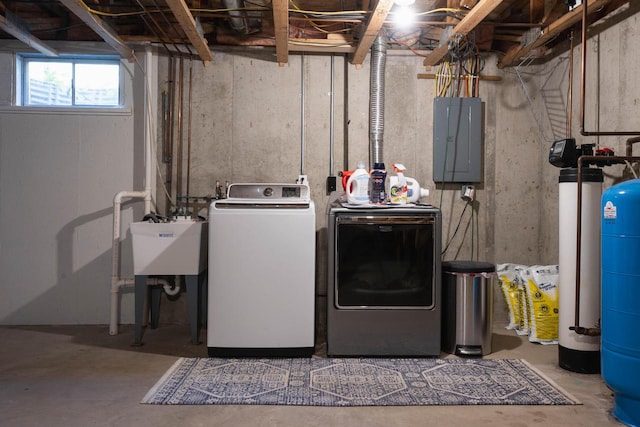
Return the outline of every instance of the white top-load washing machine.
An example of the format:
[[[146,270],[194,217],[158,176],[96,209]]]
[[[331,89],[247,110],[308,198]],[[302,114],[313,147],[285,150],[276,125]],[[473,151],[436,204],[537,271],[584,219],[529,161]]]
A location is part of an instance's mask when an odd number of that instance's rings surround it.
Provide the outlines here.
[[[209,356],[225,357],[234,356],[311,356],[314,350],[315,298],[315,210],[307,184],[287,184],[239,183],[229,185],[226,199],[215,200],[210,205],[209,228],[209,267],[207,343]]]

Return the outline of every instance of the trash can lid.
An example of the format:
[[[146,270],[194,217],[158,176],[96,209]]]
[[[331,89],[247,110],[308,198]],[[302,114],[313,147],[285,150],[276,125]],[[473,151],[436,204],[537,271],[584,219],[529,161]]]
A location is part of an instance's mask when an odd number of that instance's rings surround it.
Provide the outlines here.
[[[486,262],[472,261],[442,261],[442,272],[463,273],[484,273],[495,272],[496,268],[494,264]]]

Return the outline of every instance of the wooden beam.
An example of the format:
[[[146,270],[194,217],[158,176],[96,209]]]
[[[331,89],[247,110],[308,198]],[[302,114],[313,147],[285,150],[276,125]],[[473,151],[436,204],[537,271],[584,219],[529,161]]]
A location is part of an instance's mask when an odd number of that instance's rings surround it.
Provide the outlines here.
[[[289,38],[288,51],[309,52],[340,53],[353,53],[355,50],[351,36],[346,36],[343,34],[328,34],[327,38],[321,39],[297,38]]]
[[[581,20],[584,3],[575,8],[558,19],[548,26],[543,29],[541,35],[533,42],[525,46],[517,46],[509,51],[498,63],[498,67],[502,68],[514,65],[529,54],[532,50],[542,46],[555,37],[561,32],[569,28]],[[590,0],[587,4],[587,14],[590,14],[598,10],[612,0]]]
[[[47,56],[58,56],[58,52],[43,42],[26,31],[13,24],[3,16],[0,16],[0,29],[10,34],[32,48]]]
[[[132,62],[135,60],[133,50],[126,45],[113,30],[109,27],[99,18],[92,14],[82,0],[59,0],[65,6],[88,26],[95,32],[122,57]]]
[[[534,23],[541,23],[544,17],[545,13],[545,0],[530,0],[530,18],[529,22]]]
[[[496,40],[507,41],[516,43],[520,42],[521,38],[522,37],[518,35],[500,34],[495,34],[492,39]]]
[[[450,38],[456,35],[465,35],[472,31],[485,18],[497,7],[502,4],[504,0],[481,0],[453,29],[451,33]],[[437,48],[432,51],[432,52],[424,61],[424,66],[432,66],[437,64],[445,57],[448,52],[448,40],[446,40]]]
[[[205,66],[208,65],[213,58],[213,56],[208,46],[207,40],[201,35],[197,28],[195,20],[184,0],[165,0],[185,34],[198,53]]]
[[[379,33],[390,10],[394,3],[394,0],[379,0],[371,14],[368,23],[364,29],[358,45],[350,61],[354,65],[361,66],[369,50]]]
[[[556,8],[560,0],[550,0],[550,3],[545,6],[546,10],[541,22],[544,26],[545,25],[549,22],[551,18],[556,12]],[[566,7],[565,5],[562,6]]]
[[[284,66],[288,61],[288,52],[289,42],[288,44],[289,32],[288,5],[288,0],[273,0],[272,3],[274,24],[274,28],[276,44],[276,59],[280,66]]]

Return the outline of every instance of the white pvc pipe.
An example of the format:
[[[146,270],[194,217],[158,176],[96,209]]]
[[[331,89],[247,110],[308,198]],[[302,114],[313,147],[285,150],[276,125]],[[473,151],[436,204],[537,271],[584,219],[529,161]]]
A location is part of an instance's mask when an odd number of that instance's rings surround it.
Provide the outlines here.
[[[153,58],[151,48],[147,47],[145,54],[146,82],[144,100],[145,98],[145,136],[144,140],[145,146],[145,184],[144,191],[122,191],[116,194],[113,201],[114,208],[113,217],[112,258],[111,291],[110,325],[109,330],[110,335],[116,335],[118,331],[118,324],[120,316],[119,309],[119,292],[121,287],[134,285],[134,279],[122,279],[119,274],[120,258],[119,246],[120,242],[120,230],[121,206],[123,198],[144,198],[144,209],[145,215],[151,212],[152,190],[152,134],[152,105],[148,102],[151,92],[150,83],[153,70],[151,66]],[[151,278],[147,280],[147,285],[162,285],[167,295],[176,295],[180,290],[179,285],[172,288],[168,281],[161,279]]]
[[[118,297],[120,287],[126,285],[128,281],[119,277],[120,253],[119,254],[120,232],[120,222],[121,204],[123,198],[145,198],[147,192],[141,191],[121,191],[114,196],[113,204],[114,206],[113,217],[112,252],[111,296],[110,325],[109,331],[110,335],[116,335],[118,332],[119,308],[119,302]],[[129,280],[133,285],[133,279]]]
[[[146,71],[145,83],[146,82],[144,99],[145,101],[145,148],[145,186],[144,190],[145,194],[144,199],[144,205],[145,215],[151,212],[152,169],[152,136],[154,133],[152,128],[153,120],[152,121],[153,111],[150,99],[152,91],[149,83],[156,80],[151,78],[154,71],[153,67],[151,66],[153,58],[151,47],[147,46],[145,53]]]

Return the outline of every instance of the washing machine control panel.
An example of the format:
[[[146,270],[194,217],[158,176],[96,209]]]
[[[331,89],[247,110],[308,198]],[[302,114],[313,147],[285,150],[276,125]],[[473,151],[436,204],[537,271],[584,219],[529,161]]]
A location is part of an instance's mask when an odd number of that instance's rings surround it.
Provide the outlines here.
[[[265,201],[274,200],[285,200],[289,202],[308,202],[310,199],[310,191],[308,185],[304,184],[274,184],[268,183],[264,184],[258,183],[238,183],[229,185],[228,194],[228,199],[240,199],[244,200],[248,199]]]

